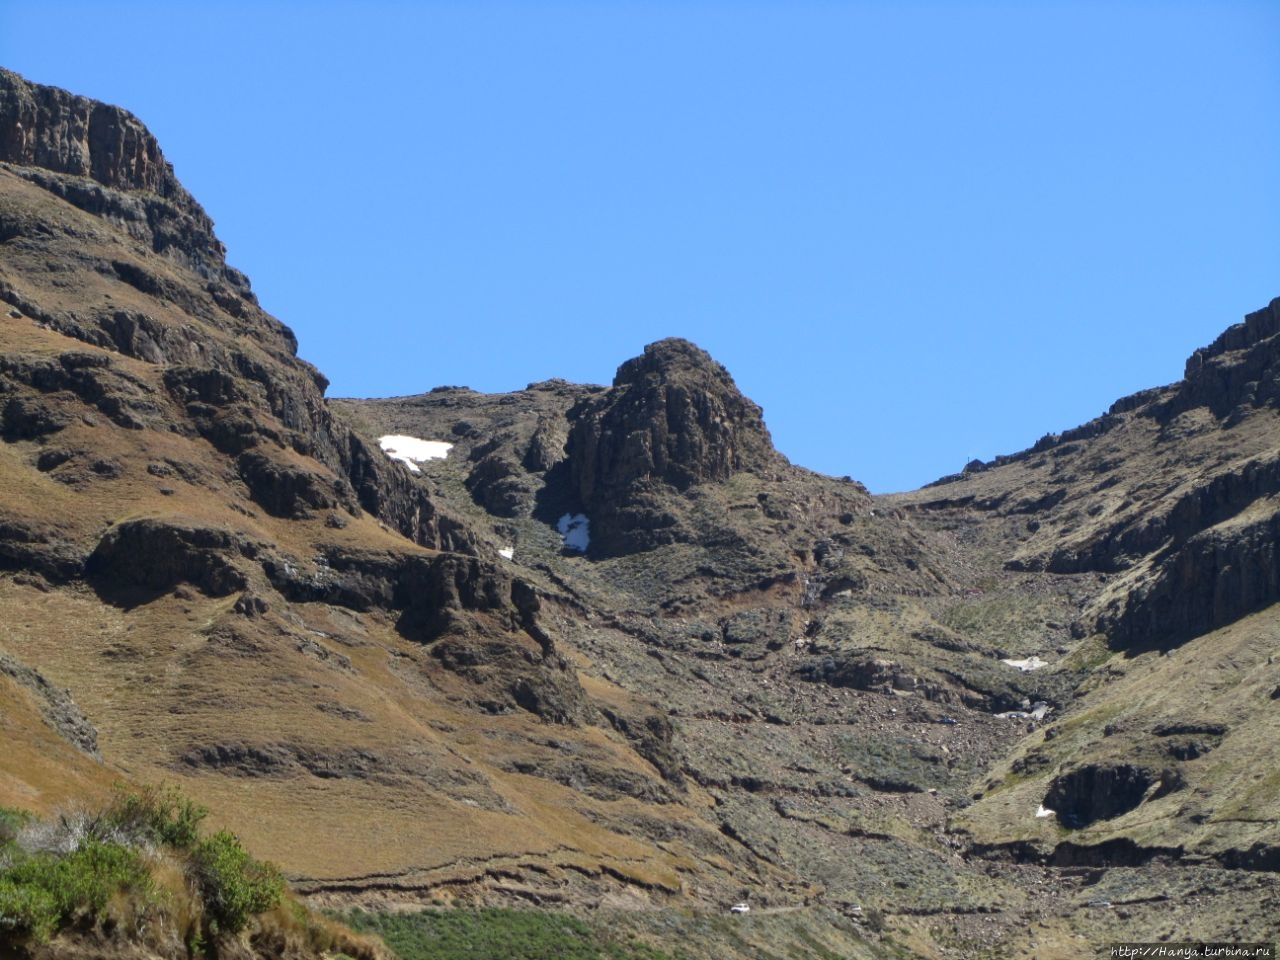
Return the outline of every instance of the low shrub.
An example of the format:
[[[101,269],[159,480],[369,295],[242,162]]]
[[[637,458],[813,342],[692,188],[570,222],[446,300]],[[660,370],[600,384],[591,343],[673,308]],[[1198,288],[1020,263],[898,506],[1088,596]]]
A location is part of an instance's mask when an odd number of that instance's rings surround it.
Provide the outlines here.
[[[115,799],[105,812],[104,819],[119,831],[135,838],[181,851],[190,850],[200,840],[200,827],[208,812],[206,808],[191,801],[173,786],[157,787],[148,786],[136,791],[118,788]]]
[[[17,882],[6,876],[0,876],[0,939],[11,937],[28,937],[42,943],[54,932],[59,920],[59,910],[54,897],[49,891],[37,886]]]
[[[236,933],[244,929],[250,917],[278,906],[284,896],[285,884],[282,876],[274,866],[255,860],[244,849],[235,835],[224,830],[199,841],[192,850],[192,863],[199,888],[205,901],[212,933]]]
[[[15,941],[43,942],[63,926],[82,921],[89,923],[160,911],[168,924],[192,944],[200,945],[214,936],[239,934],[255,916],[279,907],[285,898],[285,883],[277,868],[252,858],[233,834],[224,830],[202,838],[201,825],[208,812],[171,787],[134,790],[118,788],[114,799],[102,810],[67,812],[48,822],[22,814],[0,809],[0,943]],[[289,902],[305,915],[305,908]]]
[[[41,853],[20,857],[0,875],[0,927],[42,941],[59,925],[70,921],[80,915],[96,916],[102,913],[111,899],[119,893],[148,903],[154,896],[155,889],[147,865],[138,851],[115,843],[87,840],[68,855]]]
[[[4,807],[0,807],[0,845],[13,840],[21,829],[32,819],[30,814],[24,811]]]

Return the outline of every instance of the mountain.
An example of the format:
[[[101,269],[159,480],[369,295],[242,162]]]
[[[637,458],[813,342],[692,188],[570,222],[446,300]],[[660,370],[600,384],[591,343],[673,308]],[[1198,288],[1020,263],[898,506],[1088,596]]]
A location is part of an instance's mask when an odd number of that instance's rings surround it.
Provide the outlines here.
[[[263,310],[145,128],[128,113],[0,72],[0,623],[0,806],[45,812],[102,797],[114,780],[177,784],[320,907],[521,904],[572,911],[658,948],[691,956],[1073,956],[1111,940],[1269,940],[1280,932],[1277,648],[1280,300],[1192,356],[1183,382],[1120,400],[1100,419],[909,494],[873,498],[860,484],[793,466],[774,449],[761,411],[710,356],[687,340],[662,340],[620,366],[610,387],[547,381],[501,396],[451,386],[392,400],[326,400],[324,376],[298,357],[293,333]]]

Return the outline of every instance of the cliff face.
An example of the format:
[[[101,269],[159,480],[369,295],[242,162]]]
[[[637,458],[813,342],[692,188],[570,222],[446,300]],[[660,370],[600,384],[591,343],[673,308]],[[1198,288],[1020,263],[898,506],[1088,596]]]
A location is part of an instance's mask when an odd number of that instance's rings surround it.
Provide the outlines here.
[[[1280,333],[1280,297],[1266,307],[1247,315],[1243,322],[1231,326],[1208,346],[1195,351],[1187,361],[1184,380],[1163,413],[1167,418],[1199,406],[1206,406],[1220,418],[1242,417],[1249,409],[1280,404],[1280,348],[1275,337]]]
[[[0,271],[0,297],[18,315],[88,344],[163,368],[163,394],[183,410],[176,424],[238,459],[237,471],[262,507],[275,514],[334,507],[368,510],[422,545],[472,551],[473,543],[461,524],[441,515],[436,504],[368,443],[334,420],[322,396],[328,381],[313,367],[296,356],[297,339],[289,328],[260,309],[245,277],[228,265],[210,219],[178,181],[151,133],[128,112],[53,88],[30,84],[12,72],[0,70],[0,170],[32,187],[9,189],[0,205],[0,236],[6,255]],[[61,372],[50,378],[15,355],[7,361],[6,432],[42,436],[57,419],[38,395],[74,387]],[[43,294],[32,282],[41,259],[85,271],[95,287],[125,286],[125,298],[104,291],[95,299]],[[76,376],[93,380],[94,403],[142,422],[138,404],[130,405],[109,358],[96,357]],[[296,466],[291,454],[314,458],[335,477],[315,479]],[[94,218],[88,221],[50,204],[53,197]],[[122,231],[132,243],[122,248],[109,239],[112,231]]]
[[[740,470],[761,470],[779,462],[759,407],[741,394],[726,370],[692,342],[670,338],[647,346],[642,355],[625,362],[618,370],[610,390],[579,405],[570,415],[573,425],[567,448],[573,485],[584,506],[594,507],[638,482],[662,481],[682,490],[698,482],[723,481]]]
[[[0,68],[0,161],[21,169],[21,174],[88,212],[111,219],[157,253],[179,262],[210,280],[219,279],[238,294],[249,295],[247,278],[225,265],[225,249],[214,235],[212,221],[176,178],[154,137],[136,117],[124,110],[50,87],[32,84],[12,72]]]
[[[7,162],[92,179],[105,186],[122,190],[141,190],[194,205],[163,158],[158,143],[137,118],[122,109],[74,95],[60,89],[30,84],[14,73],[0,69],[0,156]]]

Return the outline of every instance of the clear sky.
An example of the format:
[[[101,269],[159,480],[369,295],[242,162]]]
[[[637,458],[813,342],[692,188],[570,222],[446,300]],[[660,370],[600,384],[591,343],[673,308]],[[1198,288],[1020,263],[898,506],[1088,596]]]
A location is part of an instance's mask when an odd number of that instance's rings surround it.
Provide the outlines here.
[[[1280,2],[802,2],[589,2],[137,3],[0,0],[0,63],[38,81],[125,106],[151,126],[180,178],[213,216],[231,263],[248,273],[264,305],[296,330],[302,354],[332,378],[331,396],[402,396],[447,383],[500,392],[552,377],[603,383],[646,343],[673,334],[694,340],[727,366],[745,393],[762,405],[777,446],[796,463],[833,475],[852,475],[879,493],[910,488],[1093,418],[1123,394],[1179,379],[1187,354],[1280,292]]]

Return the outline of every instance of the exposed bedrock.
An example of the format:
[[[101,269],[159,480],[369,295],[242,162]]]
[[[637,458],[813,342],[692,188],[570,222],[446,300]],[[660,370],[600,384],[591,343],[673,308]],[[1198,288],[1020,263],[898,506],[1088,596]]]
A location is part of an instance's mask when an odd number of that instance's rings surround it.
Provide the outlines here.
[[[625,362],[618,370],[610,390],[582,401],[568,413],[571,424],[567,445],[567,463],[572,493],[591,515],[593,553],[612,554],[652,545],[631,543],[631,534],[672,525],[672,519],[644,501],[645,489],[664,484],[681,491],[696,483],[725,480],[740,470],[758,470],[784,461],[774,450],[759,407],[742,395],[727,371],[704,351],[686,340],[668,339],[646,346],[642,355]]]
[[[646,346],[642,355],[625,362],[616,373],[612,389],[577,406],[570,414],[573,423],[567,445],[576,492],[588,507],[637,480],[661,479],[681,489],[695,482],[726,479],[738,470],[762,466],[776,457],[760,408],[742,395],[725,369],[697,346],[682,339],[668,339]]]
[[[124,110],[55,88],[29,83],[16,74],[0,68],[0,161],[18,166],[33,181],[87,212],[115,220],[137,239],[208,278],[216,278],[247,293],[249,285],[241,273],[226,268],[224,249],[213,233],[212,221],[180,183],[152,135],[136,117]]]
[[[1091,764],[1062,773],[1053,779],[1043,801],[1045,807],[1055,811],[1064,826],[1079,828],[1100,820],[1110,820],[1129,812],[1148,799],[1161,796],[1179,788],[1182,784],[1178,774],[1171,770],[1158,771],[1134,764]]]
[[[97,731],[72,698],[69,691],[51,684],[40,672],[27,666],[8,654],[0,653],[0,674],[9,677],[32,694],[46,722],[61,736],[75,747],[95,757],[99,756]]]
[[[323,602],[359,610],[378,609],[398,613],[397,628],[404,637],[427,646],[436,661],[471,684],[466,698],[488,713],[503,713],[521,709],[554,723],[578,723],[592,718],[594,712],[571,664],[557,652],[553,641],[537,621],[539,603],[535,589],[524,580],[511,578],[503,568],[474,557],[457,554],[411,555],[389,552],[330,550],[322,564],[304,570],[295,562],[278,557],[263,559],[263,568],[274,587],[291,602]]]
[[[190,584],[209,596],[220,597],[245,588],[249,584],[246,575],[233,561],[234,556],[254,556],[258,549],[243,537],[225,530],[205,527],[173,518],[146,518],[121,522],[106,532],[85,564],[86,575],[99,593],[113,602],[128,604],[140,602],[167,591],[181,583]]]
[[[1120,609],[1101,617],[1098,627],[1109,635],[1112,646],[1121,649],[1158,647],[1167,648],[1230,623],[1280,600],[1280,565],[1277,561],[1277,540],[1280,536],[1280,512],[1250,524],[1205,530],[1165,556],[1157,564],[1154,578],[1127,594]]]
[[[1280,407],[1280,311],[1280,298],[1275,298],[1264,308],[1247,315],[1243,322],[1231,326],[1208,346],[1195,351],[1187,361],[1184,379],[1173,398],[1160,412],[1165,419],[1197,406],[1206,406],[1218,417],[1230,420],[1237,411],[1264,406]]]

